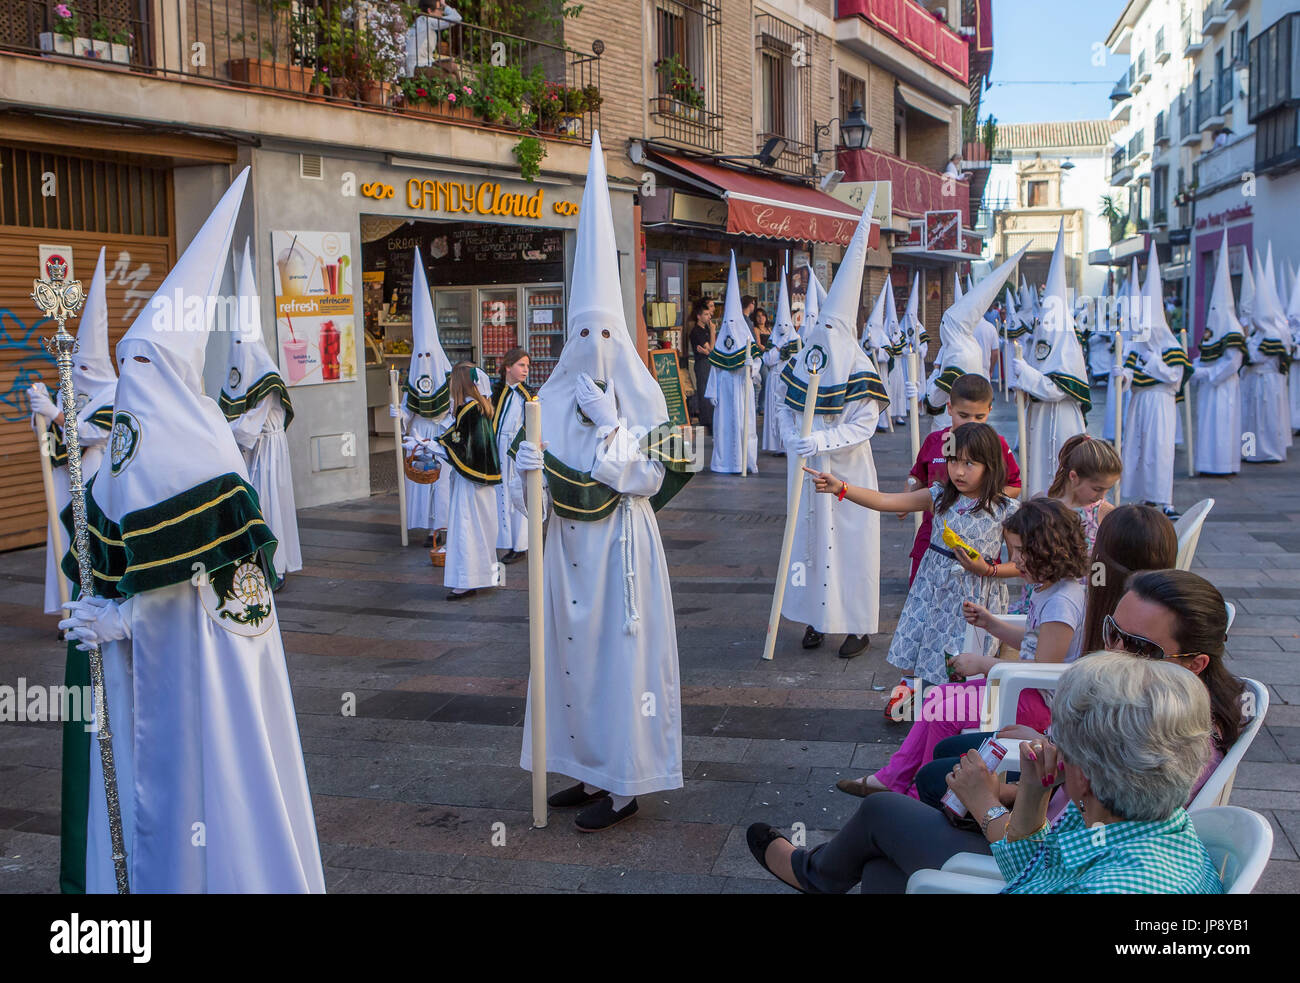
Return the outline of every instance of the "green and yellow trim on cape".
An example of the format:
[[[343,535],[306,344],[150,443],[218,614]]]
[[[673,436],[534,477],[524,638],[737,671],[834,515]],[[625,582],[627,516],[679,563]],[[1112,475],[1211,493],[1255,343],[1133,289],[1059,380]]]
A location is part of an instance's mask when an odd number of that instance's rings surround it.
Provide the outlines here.
[[[1176,366],[1182,368],[1182,377],[1176,390],[1176,400],[1181,400],[1185,386],[1194,371],[1186,352],[1179,346],[1162,351],[1161,356],[1164,363],[1172,367]],[[1137,389],[1146,388],[1159,384],[1160,381],[1137,369],[1138,352],[1134,350],[1129,352],[1124,364],[1126,369],[1134,370],[1133,387]]]
[[[492,396],[493,415],[492,426],[494,433],[499,437],[504,415],[507,394],[512,390],[517,391],[525,401],[531,401],[536,398],[535,394],[523,383],[512,386],[507,386],[499,379],[494,388]]]
[[[219,395],[218,404],[227,420],[234,420],[256,407],[271,393],[278,393],[280,401],[285,413],[284,428],[288,428],[293,418],[293,409],[287,386],[277,372],[269,372],[250,386],[242,397],[232,397],[223,389]]]
[[[555,513],[558,517],[578,521],[598,521],[612,514],[622,496],[611,487],[593,478],[590,472],[582,472],[568,466],[548,451],[544,453],[544,473]],[[664,478],[659,491],[648,500],[656,513],[683,488],[694,472],[688,470],[692,460],[685,456],[680,426],[661,424],[641,439],[640,448],[648,459],[662,463],[665,467]],[[525,435],[521,428],[508,452],[513,460]]]
[[[419,416],[432,420],[437,420],[446,415],[450,409],[450,401],[449,376],[436,391],[429,395],[421,395],[410,382],[408,373],[407,379],[403,386],[403,391],[406,397],[406,406]]]
[[[1027,325],[1019,322],[1019,326],[1014,328],[1008,326],[1005,330],[1005,335],[1008,340],[1016,340],[1022,337],[1032,331],[1032,325]]]
[[[741,368],[746,362],[748,358],[757,359],[761,358],[762,350],[756,342],[751,342],[748,346],[733,353],[720,353],[716,347],[708,354],[708,360],[710,364],[720,369],[732,371]]]
[[[256,491],[237,474],[230,473],[210,479],[165,501],[124,516],[119,526],[105,515],[93,497],[93,478],[85,494],[90,558],[97,595],[116,599],[192,580],[197,571],[209,574],[265,550],[272,554],[277,542],[263,519]],[[60,514],[71,544],[62,561],[62,570],[75,583],[80,581],[70,505]]]
[[[48,430],[54,435],[53,445],[50,460],[53,467],[67,466],[67,448],[64,438],[64,432],[61,426],[51,423]],[[110,433],[112,428],[113,412],[113,405],[106,405],[97,409],[89,416],[85,422],[102,430],[106,433]]]
[[[956,380],[966,373],[964,369],[954,366],[950,366],[943,369],[936,381],[936,387],[946,393],[951,393],[951,389]]]
[[[501,470],[496,447],[496,438],[491,419],[484,414],[477,400],[472,399],[461,407],[451,428],[437,439],[446,451],[449,462],[462,477],[479,484],[496,485],[501,483]]]
[[[1228,352],[1229,348],[1237,348],[1245,354],[1247,349],[1244,335],[1239,332],[1233,331],[1214,341],[1207,343],[1203,340],[1199,350],[1199,359],[1203,364],[1216,361]]]
[[[1085,418],[1092,408],[1089,385],[1085,381],[1063,372],[1047,373],[1047,378],[1051,379],[1059,388],[1078,403]]]
[[[1279,370],[1282,374],[1288,374],[1291,361],[1290,348],[1282,342],[1271,338],[1266,338],[1261,341],[1259,348],[1259,354],[1265,358],[1277,358]]]
[[[849,377],[846,383],[836,387],[819,388],[815,410],[816,415],[827,415],[841,413],[849,403],[868,398],[876,400],[886,407],[889,403],[888,392],[879,376],[874,372],[859,372]],[[785,404],[799,413],[803,412],[808,385],[795,374],[793,362],[788,362],[780,375],[787,388]]]

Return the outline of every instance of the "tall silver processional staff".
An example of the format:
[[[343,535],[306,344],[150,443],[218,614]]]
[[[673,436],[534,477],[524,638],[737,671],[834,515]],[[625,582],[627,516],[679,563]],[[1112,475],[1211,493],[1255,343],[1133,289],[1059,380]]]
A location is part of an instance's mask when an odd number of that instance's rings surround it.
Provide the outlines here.
[[[89,557],[86,510],[76,404],[72,378],[72,359],[77,346],[76,339],[66,330],[66,319],[81,309],[85,296],[80,280],[65,280],[69,266],[59,256],[51,256],[46,263],[47,278],[34,280],[31,297],[40,311],[57,322],[57,332],[45,345],[55,357],[58,371],[60,402],[64,417],[63,437],[67,452],[67,466],[74,527],[73,547],[78,565],[81,598],[95,595],[92,570]],[[98,644],[89,648],[88,657],[96,716],[96,729],[104,781],[116,883],[119,895],[130,893],[123,831],[101,654]]]

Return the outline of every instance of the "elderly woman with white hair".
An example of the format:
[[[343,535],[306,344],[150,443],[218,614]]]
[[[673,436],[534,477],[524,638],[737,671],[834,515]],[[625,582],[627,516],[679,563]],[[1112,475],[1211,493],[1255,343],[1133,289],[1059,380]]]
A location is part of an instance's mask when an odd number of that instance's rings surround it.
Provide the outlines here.
[[[1021,785],[1003,839],[992,844],[992,853],[1007,883],[1006,893],[1222,893],[1221,881],[1183,806],[1209,755],[1211,720],[1209,693],[1194,675],[1170,663],[1107,652],[1081,660],[1063,675],[1053,705],[1052,738],[1021,743]],[[966,754],[949,779],[949,786],[977,814],[997,803],[997,780],[974,752]],[[1057,783],[1063,781],[1070,801],[1063,816],[1053,828],[1047,822],[1048,801]]]

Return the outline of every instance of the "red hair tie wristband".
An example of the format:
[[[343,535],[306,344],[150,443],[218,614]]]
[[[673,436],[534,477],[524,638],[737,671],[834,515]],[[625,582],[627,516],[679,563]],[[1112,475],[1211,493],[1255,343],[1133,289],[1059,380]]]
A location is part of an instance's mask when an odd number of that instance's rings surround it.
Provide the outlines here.
[[[844,482],[842,482],[841,488],[836,499],[841,502],[843,501],[847,492],[849,486]]]

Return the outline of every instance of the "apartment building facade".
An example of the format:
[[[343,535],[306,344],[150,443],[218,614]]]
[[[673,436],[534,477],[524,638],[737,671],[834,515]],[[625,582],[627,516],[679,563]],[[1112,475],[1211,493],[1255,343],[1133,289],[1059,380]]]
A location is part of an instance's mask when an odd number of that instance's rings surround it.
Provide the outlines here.
[[[1226,229],[1235,288],[1244,263],[1271,242],[1278,258],[1300,258],[1300,231],[1289,217],[1300,202],[1300,152],[1296,118],[1300,100],[1300,13],[1292,0],[1130,0],[1107,40],[1113,54],[1128,55],[1131,64],[1112,92],[1112,117],[1127,124],[1116,136],[1111,183],[1129,197],[1130,236],[1112,250],[1111,262],[1125,262],[1153,237],[1160,248],[1166,292],[1184,299],[1195,341],[1203,333],[1218,246]],[[1164,71],[1156,73],[1157,56]]]

